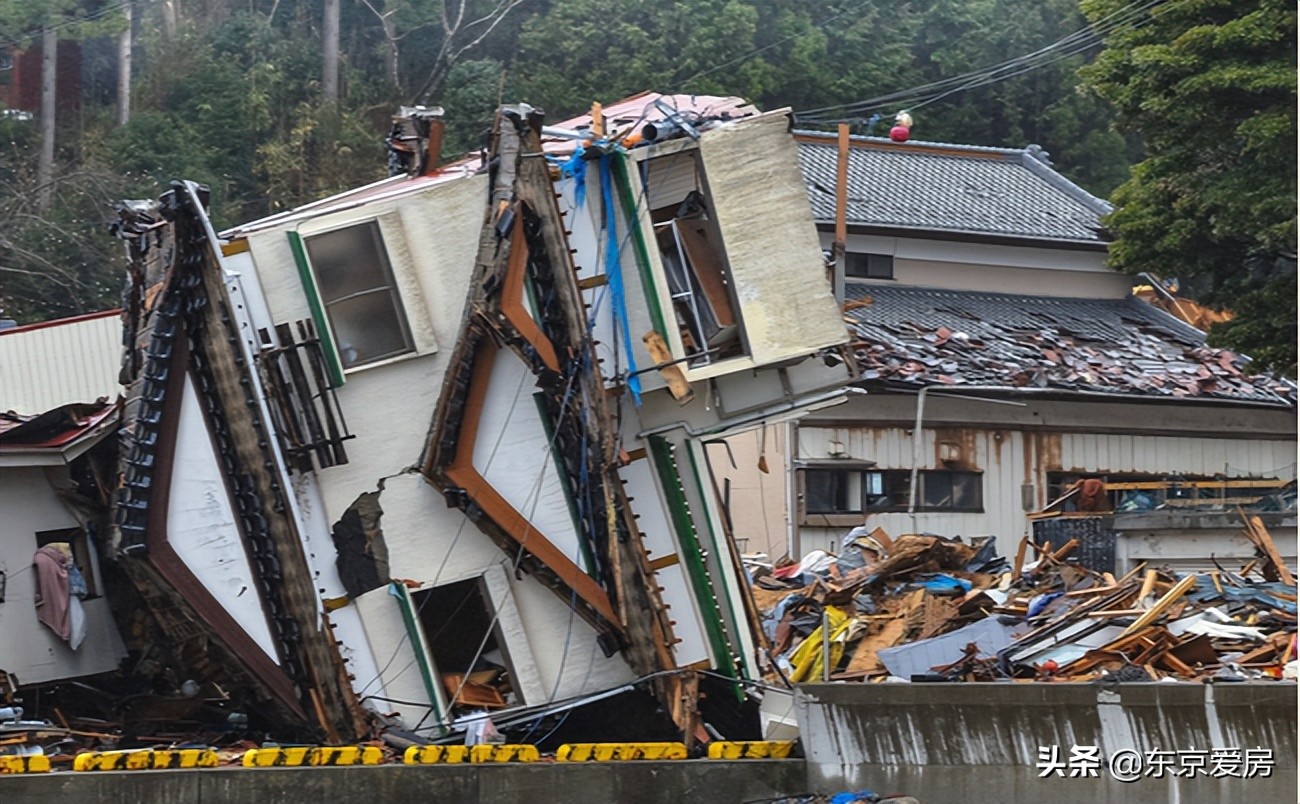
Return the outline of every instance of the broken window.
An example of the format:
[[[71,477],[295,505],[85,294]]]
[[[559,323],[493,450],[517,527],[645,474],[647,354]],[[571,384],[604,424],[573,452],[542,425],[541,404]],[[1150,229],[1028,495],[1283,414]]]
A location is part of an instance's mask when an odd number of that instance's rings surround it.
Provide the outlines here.
[[[893,259],[892,255],[868,253],[850,253],[845,255],[845,274],[849,278],[886,279],[894,279]]]
[[[306,251],[339,356],[345,369],[364,365],[414,351],[414,346],[378,223],[372,221],[306,237]]]
[[[854,514],[866,512],[906,512],[911,501],[911,470],[877,470],[817,468],[804,470],[804,499],[806,514]],[[982,511],[982,473],[968,471],[922,470],[918,473],[919,485],[915,506],[918,511]]]
[[[458,706],[463,710],[501,708],[518,702],[513,672],[498,627],[498,621],[481,577],[411,592],[432,660],[454,713]]]
[[[686,357],[697,357],[691,365],[704,365],[744,353],[744,349],[725,255],[707,197],[701,186],[697,158],[692,151],[649,160],[647,171],[647,194],[657,242],[671,297],[671,304]]]
[[[35,532],[37,549],[50,545],[67,544],[74,564],[80,572],[85,583],[87,593],[82,597],[89,598],[98,597],[92,560],[91,548],[84,530],[80,528],[67,528],[61,529]]]
[[[1145,511],[1161,507],[1168,508],[1215,506],[1227,509],[1258,504],[1265,498],[1276,494],[1290,482],[1290,478],[1264,475],[1238,476],[1178,475],[1130,472],[1085,474],[1062,472],[1047,472],[1047,498],[1049,503],[1062,497],[1083,480],[1096,479],[1105,484],[1106,508],[1119,512]],[[1072,498],[1060,502],[1059,510],[1070,512],[1080,510],[1079,500]],[[1289,510],[1294,504],[1286,505],[1279,496],[1280,510]]]

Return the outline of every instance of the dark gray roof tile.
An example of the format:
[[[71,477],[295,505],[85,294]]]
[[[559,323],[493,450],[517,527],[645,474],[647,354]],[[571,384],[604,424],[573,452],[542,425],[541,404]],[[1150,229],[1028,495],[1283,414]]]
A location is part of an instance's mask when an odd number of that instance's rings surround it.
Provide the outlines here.
[[[855,137],[850,148],[847,217],[850,224],[1101,244],[1107,242],[1099,218],[1111,209],[1105,201],[1095,198],[1052,169],[1033,149],[1003,149],[921,142],[895,144],[886,139]],[[824,222],[833,221],[837,151],[835,136],[819,132],[798,132],[801,164],[815,218]]]

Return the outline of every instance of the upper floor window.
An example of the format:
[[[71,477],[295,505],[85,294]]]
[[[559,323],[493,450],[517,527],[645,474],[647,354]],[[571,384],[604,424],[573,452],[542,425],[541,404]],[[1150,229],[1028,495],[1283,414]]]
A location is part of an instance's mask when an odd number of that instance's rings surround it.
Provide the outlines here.
[[[304,239],[311,267],[343,368],[360,366],[414,351],[414,346],[378,223],[372,221],[311,236]]]
[[[849,278],[886,279],[894,279],[893,259],[892,255],[868,253],[847,253],[845,257],[845,274]]]

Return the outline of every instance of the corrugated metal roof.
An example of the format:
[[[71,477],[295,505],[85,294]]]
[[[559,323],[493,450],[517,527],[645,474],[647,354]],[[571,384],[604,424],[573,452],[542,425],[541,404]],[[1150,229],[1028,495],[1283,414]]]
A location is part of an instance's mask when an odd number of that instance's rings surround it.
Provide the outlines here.
[[[122,327],[119,310],[112,310],[69,319],[58,320],[0,331],[0,410],[29,414],[40,413],[68,404],[93,402],[100,398],[115,399],[119,393],[118,375],[122,351]]]
[[[925,142],[894,143],[882,138],[853,137],[849,154],[847,219],[850,224],[1094,244],[1107,242],[1099,218],[1111,210],[1108,204],[1085,191],[1052,169],[1038,148],[1004,149]],[[834,221],[837,151],[836,136],[820,132],[797,132],[801,163],[815,217],[821,222]]]
[[[846,313],[864,379],[900,382],[912,385],[993,386],[1012,388],[1042,388],[1161,397],[1214,399],[1294,406],[1296,386],[1286,380],[1246,373],[1246,359],[1227,350],[1208,347],[1202,332],[1131,296],[1120,299],[1084,299],[1030,296],[850,282],[846,287],[847,298],[864,303]]]

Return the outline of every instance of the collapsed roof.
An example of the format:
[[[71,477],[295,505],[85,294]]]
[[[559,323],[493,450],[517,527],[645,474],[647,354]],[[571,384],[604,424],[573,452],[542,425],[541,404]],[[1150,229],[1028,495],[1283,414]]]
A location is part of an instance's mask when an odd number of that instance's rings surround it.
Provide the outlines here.
[[[1206,346],[1204,333],[1133,297],[1118,299],[1057,298],[873,284],[849,283],[845,292],[850,302],[845,318],[851,330],[863,380],[899,383],[910,386],[997,386],[1010,390],[1029,388],[1173,399],[1211,400],[1294,407],[1297,386],[1283,379],[1246,373],[1247,359],[1230,351]]]

